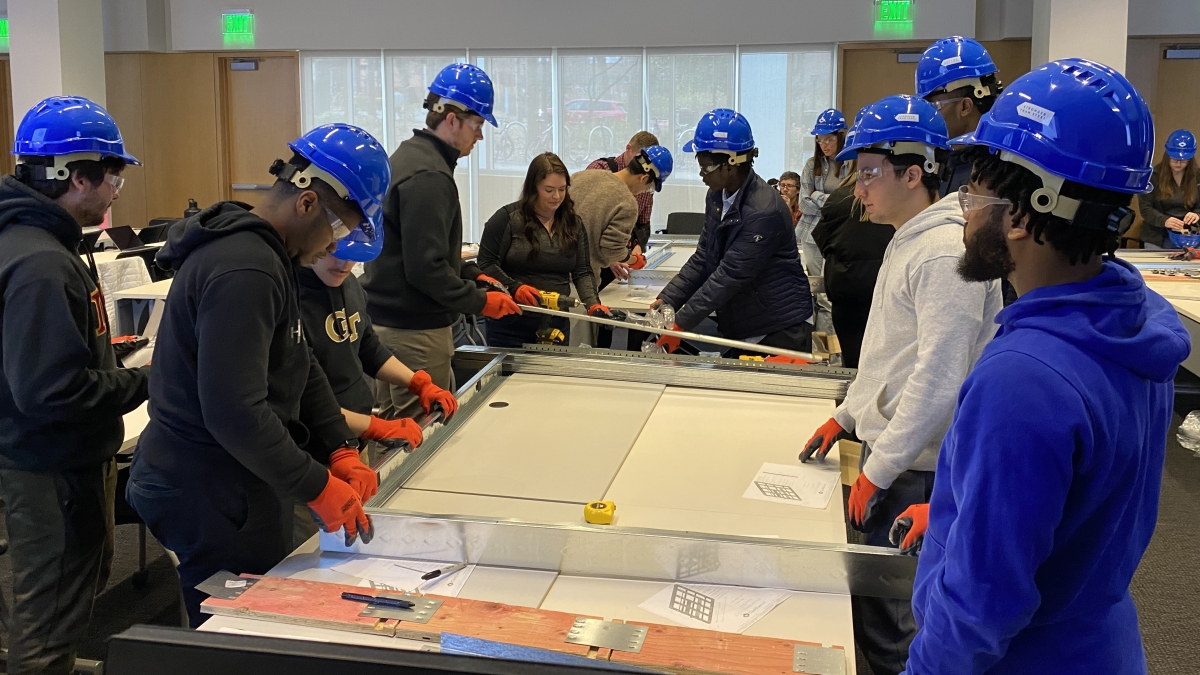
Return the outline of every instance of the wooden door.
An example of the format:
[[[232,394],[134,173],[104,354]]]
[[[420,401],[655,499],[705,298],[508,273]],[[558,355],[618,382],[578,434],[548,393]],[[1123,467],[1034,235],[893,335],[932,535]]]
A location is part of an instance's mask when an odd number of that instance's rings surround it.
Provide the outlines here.
[[[252,70],[233,70],[234,62],[247,63],[248,57],[230,57],[219,59],[224,88],[226,176],[228,180],[226,193],[229,198],[256,205],[275,180],[268,169],[276,158],[289,159],[292,153],[286,145],[300,135],[299,63],[296,55],[255,57],[256,68]]]

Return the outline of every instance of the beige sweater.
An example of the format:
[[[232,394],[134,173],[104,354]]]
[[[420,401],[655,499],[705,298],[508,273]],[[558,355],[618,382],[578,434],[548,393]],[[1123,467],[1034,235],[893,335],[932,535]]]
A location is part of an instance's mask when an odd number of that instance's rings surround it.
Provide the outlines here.
[[[628,243],[637,221],[638,209],[637,201],[624,182],[613,173],[606,170],[583,170],[572,175],[569,193],[573,201],[576,214],[582,218],[589,238],[592,268],[596,279],[600,279],[600,270],[616,262],[625,261],[629,255]]]

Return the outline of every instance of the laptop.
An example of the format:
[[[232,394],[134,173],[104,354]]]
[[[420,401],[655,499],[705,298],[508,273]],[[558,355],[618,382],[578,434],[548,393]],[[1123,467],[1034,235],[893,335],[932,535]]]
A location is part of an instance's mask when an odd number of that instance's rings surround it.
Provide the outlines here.
[[[142,248],[144,244],[134,231],[131,226],[114,226],[106,230],[110,239],[116,244],[119,249],[123,251],[136,248]]]

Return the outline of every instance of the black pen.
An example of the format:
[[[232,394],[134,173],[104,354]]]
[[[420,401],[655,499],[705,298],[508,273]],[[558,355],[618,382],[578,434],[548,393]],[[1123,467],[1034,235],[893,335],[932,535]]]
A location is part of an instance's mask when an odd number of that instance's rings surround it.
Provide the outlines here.
[[[460,563],[429,572],[421,576],[422,580],[428,581],[444,575],[452,574],[465,568],[468,565],[465,563]]]
[[[350,592],[341,592],[341,599],[367,603],[375,605],[404,609],[414,608],[415,604],[405,600],[373,596],[369,595]]]

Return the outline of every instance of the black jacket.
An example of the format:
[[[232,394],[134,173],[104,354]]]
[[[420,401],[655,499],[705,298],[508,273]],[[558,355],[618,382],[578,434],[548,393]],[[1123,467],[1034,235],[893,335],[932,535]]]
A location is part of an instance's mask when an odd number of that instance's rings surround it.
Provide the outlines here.
[[[151,384],[150,422],[140,439],[134,462],[144,462],[177,481],[221,479],[235,481],[256,477],[280,492],[308,502],[316,498],[326,485],[328,453],[353,436],[304,336],[296,270],[276,230],[242,204],[224,201],[172,226],[168,240],[157,256],[159,266],[176,271],[159,329],[154,357],[155,377]],[[324,454],[315,458],[301,449],[313,434]]]
[[[869,313],[874,288],[885,252],[896,231],[892,225],[874,223],[861,220],[862,208],[853,198],[854,184],[840,187],[831,193],[822,209],[820,221],[812,233],[825,261],[824,279],[826,292],[836,313],[840,309],[845,312],[865,316]]]
[[[461,260],[462,218],[458,192],[453,173],[459,152],[426,130],[415,130],[413,137],[401,143],[390,159],[392,182],[384,202],[384,240],[382,252],[376,260],[366,263],[362,285],[367,293],[369,313],[375,324],[394,328],[411,329],[430,329],[448,327],[462,314],[479,314],[486,303],[485,291],[476,285],[475,279],[481,272],[477,266]]]
[[[967,159],[967,155],[971,148],[967,147],[960,150],[952,150],[942,172],[942,180],[939,193],[943,197],[952,192],[957,192],[960,187],[969,184],[973,163]]]
[[[591,268],[588,235],[581,220],[577,219],[577,245],[572,253],[564,253],[559,250],[561,236],[554,240],[540,223],[533,232],[539,243],[539,254],[530,260],[532,246],[524,234],[524,219],[518,201],[499,208],[485,225],[481,241],[478,263],[484,273],[498,280],[514,293],[521,284],[527,284],[541,290],[570,295],[572,281],[578,291],[578,298],[587,308],[599,302],[595,279]]]
[[[1200,212],[1200,205],[1195,204],[1189,205],[1185,204],[1182,190],[1177,188],[1171,198],[1163,199],[1156,197],[1157,187],[1163,178],[1156,168],[1150,181],[1155,188],[1151,193],[1138,195],[1138,204],[1143,220],[1139,238],[1142,242],[1162,247],[1169,245],[1165,223],[1170,216],[1181,219],[1190,211]],[[1172,176],[1167,176],[1166,180],[1174,181]]]
[[[0,183],[0,364],[4,372],[0,388],[0,468],[30,471],[62,471],[96,466],[115,455],[125,437],[121,416],[139,406],[146,398],[149,369],[118,369],[111,345],[105,302],[92,272],[77,253],[83,235],[79,224],[59,205],[8,175]]]
[[[357,278],[351,273],[339,287],[328,287],[311,269],[303,268],[299,271],[300,291],[306,336],[340,406],[357,413],[370,415],[374,404],[373,392],[364,378],[364,374],[374,377],[393,354],[376,337],[366,310],[366,296]]]
[[[802,324],[812,315],[812,298],[807,280],[800,263],[797,244],[789,208],[779,193],[751,170],[728,213],[721,217],[723,199],[720,191],[709,189],[706,200],[705,224],[695,253],[659,295],[676,310],[676,321],[685,331],[693,328],[712,312],[716,312],[719,332],[726,338],[741,339],[765,335]]]

